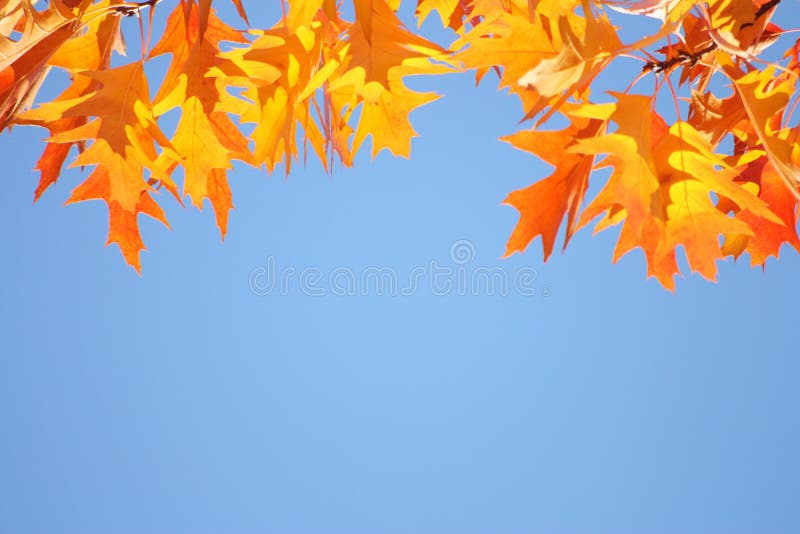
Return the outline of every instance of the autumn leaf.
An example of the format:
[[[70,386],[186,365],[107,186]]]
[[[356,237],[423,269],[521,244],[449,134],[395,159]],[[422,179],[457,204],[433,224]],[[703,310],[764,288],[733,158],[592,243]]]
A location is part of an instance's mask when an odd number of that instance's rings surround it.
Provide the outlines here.
[[[503,9],[499,2],[490,8],[478,9],[472,12],[484,14],[479,23],[454,42],[452,47],[459,52],[454,57],[470,68],[483,72],[492,68],[500,69],[500,87],[507,87],[514,91],[523,91],[518,83],[519,79],[541,61],[556,56],[563,42],[559,33],[553,33],[549,17],[530,19],[527,3],[524,7],[511,4],[508,9]],[[567,12],[576,4],[571,3],[563,6]]]
[[[776,34],[781,31],[779,27],[769,22],[778,2],[760,1],[733,1],[729,0],[721,1],[717,0],[708,4],[705,8],[705,14],[710,26],[709,35],[720,48],[733,55],[751,59],[755,57],[775,41]]]
[[[800,169],[792,161],[793,143],[787,138],[788,130],[775,130],[770,121],[786,107],[793,92],[794,84],[789,80],[773,83],[774,67],[768,67],[763,71],[754,70],[745,74],[722,52],[719,56],[723,60],[721,64],[732,81],[752,125],[768,156],[773,167],[792,191],[800,198],[800,193],[797,192],[800,184]]]
[[[362,106],[361,115],[353,141],[353,151],[358,150],[369,135],[372,140],[372,156],[374,157],[383,149],[388,149],[393,155],[409,157],[411,152],[411,139],[417,135],[411,124],[409,116],[411,111],[438,98],[436,94],[416,92],[408,89],[400,82],[391,83],[389,90],[377,84],[365,84],[348,96],[346,86],[332,84],[331,89],[336,92],[341,106],[342,101],[360,101]]]
[[[151,52],[151,58],[163,54],[172,54],[172,60],[161,91],[155,98],[154,113],[159,116],[176,107],[181,108],[181,116],[170,144],[181,158],[180,164],[184,171],[183,193],[191,197],[194,205],[201,209],[204,199],[208,198],[215,212],[220,232],[224,239],[227,227],[228,212],[232,207],[231,194],[227,179],[227,170],[232,168],[232,160],[250,161],[248,142],[226,113],[217,109],[224,90],[221,80],[210,75],[211,71],[222,64],[219,47],[222,41],[246,42],[241,33],[225,25],[211,12],[206,14],[205,29],[200,24],[202,14],[198,8],[191,7],[187,18],[180,3],[167,20],[167,27],[161,39]]]
[[[70,101],[90,94],[96,87],[96,80],[81,74],[84,70],[99,70],[107,68],[110,64],[111,56],[114,51],[124,51],[124,47],[119,29],[119,17],[96,17],[86,25],[85,31],[67,41],[51,55],[46,66],[63,68],[72,74],[72,84],[53,101],[57,102]],[[41,173],[40,181],[34,193],[34,199],[38,200],[46,189],[57,181],[69,153],[73,145],[69,143],[48,143],[36,166]],[[14,124],[27,124],[41,126],[47,128],[52,136],[71,130],[86,123],[88,117],[82,116],[59,117],[50,121],[25,119],[18,117],[14,120]],[[97,6],[103,8],[110,6],[109,2],[103,2]],[[83,141],[77,143],[79,148],[83,149]]]
[[[344,63],[331,80],[329,88],[334,115],[344,117],[348,123],[354,109],[361,105],[361,116],[353,137],[353,152],[357,151],[369,135],[372,139],[372,157],[385,148],[397,156],[410,157],[411,139],[417,135],[410,124],[409,115],[411,111],[438,98],[435,94],[412,91],[402,82],[405,76],[425,74],[429,75],[447,72],[452,68],[430,61],[436,58],[445,60],[444,50],[433,42],[414,35],[401,23],[391,6],[383,0],[356,1],[356,21],[350,28],[349,40],[350,60]]]
[[[771,165],[766,155],[749,154],[739,158],[738,166],[741,170],[736,180],[747,190],[751,186],[761,200],[765,202],[773,213],[779,217],[780,221],[761,216],[739,206],[722,196],[718,208],[723,211],[731,211],[752,229],[752,235],[746,236],[726,235],[722,249],[724,253],[738,257],[744,252],[749,252],[751,265],[764,265],[769,257],[778,258],[783,245],[787,244],[800,252],[800,240],[797,233],[798,213],[796,199],[786,187],[782,179]]]
[[[512,193],[503,201],[520,211],[520,219],[506,246],[506,255],[523,251],[535,237],[541,236],[545,260],[551,255],[557,233],[566,213],[567,221],[564,248],[575,231],[576,215],[584,199],[594,161],[594,155],[576,154],[567,150],[576,138],[592,138],[602,133],[606,122],[595,119],[590,120],[578,118],[567,128],[559,131],[522,131],[502,139],[517,148],[525,150],[554,165],[555,171],[549,176],[528,187]]]
[[[533,89],[543,98],[534,106],[526,109],[526,117],[531,117],[547,106],[552,110],[548,115],[557,110],[568,97],[585,91],[593,78],[607,65],[622,48],[622,44],[609,20],[604,17],[596,18],[587,12],[584,23],[579,26],[581,35],[577,34],[570,24],[568,17],[560,17],[558,21],[559,33],[563,42],[557,55],[552,58],[544,59],[519,79],[518,84],[529,89]]]
[[[86,141],[92,142],[77,158],[72,166],[96,166],[85,182],[73,191],[68,203],[97,199],[106,201],[109,211],[109,226],[108,243],[117,243],[128,263],[138,271],[141,267],[139,253],[144,247],[139,231],[137,214],[144,213],[168,225],[163,212],[152,196],[155,190],[145,177],[144,171],[149,170],[156,179],[166,179],[164,165],[158,157],[155,145],[168,149],[171,145],[159,128],[153,115],[142,62],[134,63],[101,71],[87,71],[82,74],[97,82],[97,89],[82,97],[48,103],[26,113],[26,120],[54,121],[62,118],[95,116],[91,121],[55,135],[48,140],[52,143],[71,143]]]
[[[0,128],[4,128],[11,119],[31,102],[44,78],[47,60],[57,51],[59,47],[78,32],[81,26],[78,10],[74,10],[61,0],[55,0],[43,11],[37,10],[30,1],[18,0],[3,7],[7,10],[7,16],[17,23],[7,25],[0,39]],[[21,36],[14,40],[10,35],[21,25]],[[92,2],[87,1],[82,2],[83,9]]]
[[[681,245],[684,249],[691,269],[713,281],[716,276],[716,261],[726,256],[718,245],[722,234],[752,236],[752,230],[743,220],[730,217],[715,207],[711,193],[723,194],[738,206],[774,223],[782,224],[780,220],[761,199],[736,184],[737,172],[726,164],[724,160],[713,152],[713,145],[687,122],[677,122],[669,128],[661,117],[651,111],[652,99],[644,96],[616,94],[617,103],[608,117],[619,126],[614,133],[590,139],[581,139],[574,144],[572,150],[578,154],[610,155],[605,163],[615,168],[609,182],[583,213],[579,225],[584,224],[602,214],[597,230],[622,222],[623,226],[614,255],[614,262],[637,246],[643,250],[648,263],[648,274],[655,277],[667,288],[674,289],[674,276],[679,270],[675,257],[675,248]],[[599,115],[608,115],[607,108],[599,108]]]
[[[257,39],[248,47],[221,54],[222,58],[239,69],[243,76],[229,78],[229,84],[245,86],[245,91],[241,94],[245,99],[224,107],[224,111],[238,114],[243,122],[257,124],[250,137],[255,141],[254,160],[255,164],[265,164],[270,172],[281,162],[285,162],[287,173],[291,170],[291,164],[297,153],[297,136],[298,126],[305,130],[306,138],[311,140],[318,152],[322,152],[323,133],[312,119],[310,109],[310,99],[332,73],[332,67],[321,68],[321,27],[303,26],[292,32],[288,27],[280,27],[266,31],[252,31]]]

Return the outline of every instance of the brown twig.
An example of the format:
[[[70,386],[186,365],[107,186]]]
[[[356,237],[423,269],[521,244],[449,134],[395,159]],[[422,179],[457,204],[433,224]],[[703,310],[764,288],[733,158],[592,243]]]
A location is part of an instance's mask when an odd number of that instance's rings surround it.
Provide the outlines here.
[[[676,56],[662,61],[648,61],[642,68],[642,72],[647,72],[651,71],[655,73],[659,73],[668,71],[679,64],[687,64],[693,66],[700,60],[702,56],[714,50],[718,47],[716,43],[711,43],[700,51],[692,53],[682,50],[678,51]]]
[[[132,16],[140,13],[142,9],[150,7],[151,9],[162,0],[145,0],[140,2],[130,2],[112,7],[114,14],[121,16]]]

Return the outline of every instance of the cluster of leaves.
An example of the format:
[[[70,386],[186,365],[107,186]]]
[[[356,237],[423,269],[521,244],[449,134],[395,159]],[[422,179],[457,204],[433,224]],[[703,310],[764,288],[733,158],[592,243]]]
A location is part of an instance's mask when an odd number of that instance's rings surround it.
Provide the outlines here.
[[[507,254],[523,250],[539,236],[547,259],[566,217],[565,245],[576,230],[599,217],[596,230],[623,224],[614,259],[639,246],[645,253],[649,273],[670,289],[677,273],[676,246],[684,249],[691,269],[714,280],[717,259],[748,253],[753,264],[762,264],[786,243],[800,250],[796,229],[800,178],[800,128],[790,120],[800,66],[797,42],[788,48],[783,60],[769,64],[758,57],[785,32],[770,22],[780,0],[636,0],[417,0],[416,13],[420,26],[434,11],[455,36],[451,45],[443,47],[405,26],[397,16],[400,0],[354,0],[346,6],[335,0],[283,0],[283,16],[271,29],[235,29],[217,17],[209,0],[123,2],[115,0],[0,0],[0,126],[38,125],[51,133],[37,167],[41,175],[35,198],[56,181],[73,146],[79,153],[72,166],[90,166],[91,174],[71,193],[70,202],[101,198],[109,208],[109,242],[118,244],[128,264],[140,270],[138,215],[144,213],[167,224],[157,193],[165,190],[181,204],[187,196],[199,208],[208,198],[224,238],[232,198],[226,177],[234,159],[272,171],[282,164],[288,174],[293,163],[312,153],[329,169],[337,160],[348,167],[369,136],[374,156],[383,149],[408,158],[414,133],[408,113],[438,96],[408,89],[403,78],[471,69],[479,79],[496,72],[500,86],[519,98],[531,127],[504,139],[514,145],[553,164],[554,173],[505,199],[522,214],[507,246]],[[601,100],[589,92],[599,74],[617,59],[639,58],[643,67],[632,70],[630,87]],[[123,51],[120,22],[132,14],[140,21],[142,52],[140,59],[112,65],[112,53]],[[652,33],[625,44],[609,16],[616,11],[659,20]],[[72,83],[59,97],[28,109],[51,67],[67,70]],[[168,72],[151,99],[145,63],[169,53]],[[165,29],[152,47],[144,29],[162,9],[170,9]],[[612,169],[598,196],[586,205],[589,182],[600,168]],[[671,122],[658,113],[656,103],[666,87],[677,105]],[[161,130],[160,117],[179,108],[178,124],[171,136]],[[644,78],[657,80],[650,94],[633,94],[636,83]],[[248,23],[242,0],[231,0],[246,27]],[[553,123],[567,125],[562,130],[545,129]]]

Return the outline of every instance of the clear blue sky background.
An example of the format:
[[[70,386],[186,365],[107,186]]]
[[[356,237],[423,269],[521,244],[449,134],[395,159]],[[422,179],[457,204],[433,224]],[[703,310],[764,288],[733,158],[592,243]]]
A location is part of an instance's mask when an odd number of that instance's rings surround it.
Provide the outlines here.
[[[616,232],[578,234],[565,254],[542,265],[539,241],[526,254],[499,260],[518,214],[500,203],[507,193],[547,174],[547,166],[495,139],[515,131],[519,105],[487,83],[476,89],[467,75],[412,82],[415,87],[439,90],[446,97],[412,115],[418,132],[411,160],[361,157],[356,168],[324,175],[315,164],[284,177],[238,167],[231,177],[236,206],[226,242],[220,243],[210,210],[168,208],[172,231],[142,217],[146,251],[142,278],[124,265],[116,247],[104,248],[107,214],[102,202],[60,206],[83,175],[74,169],[36,205],[31,203],[42,130],[20,129],[0,139],[5,179],[0,222],[5,234],[0,279],[0,534],[278,533],[800,533],[800,362],[798,358],[798,254],[788,250],[764,272],[742,263],[723,263],[717,285],[691,275],[679,280],[676,295],[645,279],[644,260],[638,251],[611,265]],[[414,295],[307,296],[294,284],[286,294],[255,295],[247,284],[252,272],[274,257],[278,269],[393,268],[403,277],[432,261],[455,269],[450,245],[469,239],[477,256],[464,268],[499,267],[511,274],[524,267],[536,269],[536,295],[435,294],[423,283]]]

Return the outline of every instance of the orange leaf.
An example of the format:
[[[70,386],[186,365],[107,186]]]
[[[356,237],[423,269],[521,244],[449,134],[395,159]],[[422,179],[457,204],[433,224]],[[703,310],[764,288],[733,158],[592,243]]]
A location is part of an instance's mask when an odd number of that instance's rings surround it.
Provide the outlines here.
[[[691,269],[712,281],[716,276],[716,261],[725,255],[719,244],[720,234],[753,235],[750,226],[743,220],[727,216],[714,205],[711,194],[718,193],[733,201],[738,207],[780,224],[780,220],[762,200],[734,182],[738,173],[714,153],[711,144],[688,123],[679,122],[668,128],[662,118],[650,110],[651,99],[643,96],[616,94],[618,101],[609,117],[619,125],[614,133],[596,138],[576,141],[571,150],[584,154],[610,154],[607,163],[615,167],[609,182],[582,214],[580,226],[603,213],[597,231],[620,222],[624,222],[614,255],[614,261],[636,247],[642,247],[648,264],[648,274],[655,277],[667,288],[674,289],[674,277],[679,271],[675,258],[675,248],[681,245],[684,249]]]
[[[746,161],[737,180],[745,187],[749,184],[757,188],[759,198],[767,204],[772,212],[780,218],[780,222],[765,218],[746,209],[742,209],[726,198],[721,198],[719,208],[724,211],[734,211],[737,218],[742,220],[752,228],[753,236],[738,236],[726,235],[723,247],[724,252],[738,257],[741,253],[747,251],[750,255],[751,265],[763,265],[771,255],[778,259],[783,244],[788,244],[800,252],[800,240],[797,233],[798,213],[798,203],[765,155],[753,160],[751,156],[745,156]]]
[[[548,177],[526,188],[514,191],[503,201],[520,211],[520,219],[506,246],[506,256],[518,251],[522,252],[535,237],[541,236],[545,261],[551,255],[557,232],[566,213],[568,218],[564,246],[565,248],[575,230],[576,215],[585,195],[595,156],[572,153],[566,150],[577,138],[590,138],[602,133],[605,123],[596,119],[587,120],[578,118],[568,128],[558,131],[525,131],[503,138],[517,148],[528,151],[553,164],[556,170]]]
[[[22,12],[20,23],[25,25],[21,37],[17,40],[3,36],[0,40],[0,129],[5,128],[8,122],[31,103],[45,74],[45,64],[64,42],[75,35],[82,25],[76,13],[61,0],[55,0],[43,11],[37,11],[28,0],[16,3],[16,10]],[[89,4],[88,0],[82,4]]]
[[[103,71],[88,71],[82,74],[97,82],[97,89],[86,95],[75,99],[48,103],[25,114],[25,119],[51,122],[62,118],[95,116],[94,120],[53,136],[50,141],[54,143],[72,143],[80,141],[93,141],[78,157],[72,166],[95,165],[95,169],[83,184],[75,189],[68,202],[96,199],[104,200],[109,206],[109,230],[108,243],[117,243],[128,263],[138,271],[141,267],[139,253],[144,247],[139,233],[137,217],[141,212],[167,224],[161,209],[152,198],[153,189],[143,176],[146,168],[157,178],[164,178],[164,166],[154,147],[155,143],[169,150],[169,142],[158,127],[153,117],[142,63],[137,62]]]
[[[786,80],[775,82],[774,78],[775,68],[770,66],[761,71],[755,70],[745,74],[737,66],[733,64],[727,54],[718,53],[721,65],[733,83],[752,125],[756,132],[773,167],[799,200],[798,187],[800,183],[800,169],[792,163],[792,144],[787,138],[788,131],[777,131],[771,126],[770,121],[781,114],[793,93],[794,86],[793,82]]]
[[[96,17],[87,24],[85,33],[67,40],[49,59],[46,65],[64,68],[72,73],[72,84],[60,95],[55,100],[56,102],[67,101],[86,96],[96,89],[96,81],[79,73],[80,71],[105,69],[109,66],[112,51],[122,49],[118,17]],[[41,172],[40,180],[34,194],[34,200],[38,200],[46,189],[57,181],[72,145],[71,143],[48,143],[35,168]],[[58,118],[52,121],[37,121],[18,118],[12,121],[16,124],[30,124],[47,128],[52,136],[71,130],[86,123],[86,117],[74,116]],[[98,7],[106,6],[109,2],[102,2]],[[79,142],[78,146],[82,151],[83,143]]]
[[[416,11],[419,26],[430,16],[433,11],[437,11],[445,27],[448,27],[455,31],[459,31],[463,26],[463,18],[469,12],[468,2],[465,0],[418,0]]]
[[[201,209],[205,198],[209,199],[215,212],[220,233],[224,239],[227,227],[228,211],[232,208],[230,191],[227,185],[227,172],[233,159],[250,161],[247,141],[226,113],[215,109],[221,99],[221,81],[209,76],[209,72],[224,62],[218,58],[220,41],[245,42],[243,36],[220,21],[212,11],[206,14],[206,25],[204,33],[201,25],[203,13],[197,7],[191,7],[188,19],[183,12],[183,5],[179,4],[168,19],[164,35],[151,52],[151,57],[169,53],[173,57],[162,89],[156,97],[154,111],[158,115],[180,106],[181,114],[171,145],[181,158],[180,164],[184,170],[183,192],[191,197],[194,205]]]

